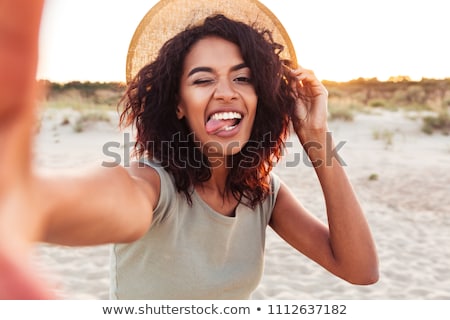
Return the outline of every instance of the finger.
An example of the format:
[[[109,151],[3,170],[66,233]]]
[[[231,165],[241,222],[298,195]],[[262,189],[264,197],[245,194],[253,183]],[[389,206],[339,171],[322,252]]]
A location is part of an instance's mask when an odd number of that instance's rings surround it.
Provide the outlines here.
[[[312,85],[317,85],[317,82],[314,74],[311,70],[300,67],[291,70],[291,74],[295,77],[297,81],[293,84],[292,89],[297,91],[300,95],[300,93],[307,94],[309,90],[305,88],[305,85],[308,85],[308,87]]]
[[[320,83],[319,79],[318,79],[313,70],[302,68],[299,68],[292,70],[292,74],[296,77],[298,81],[304,82],[315,83]]]
[[[315,74],[313,70],[300,67],[292,71],[292,74],[296,77],[297,81],[297,90],[307,93],[314,96],[323,95],[328,96],[328,92],[325,87]]]

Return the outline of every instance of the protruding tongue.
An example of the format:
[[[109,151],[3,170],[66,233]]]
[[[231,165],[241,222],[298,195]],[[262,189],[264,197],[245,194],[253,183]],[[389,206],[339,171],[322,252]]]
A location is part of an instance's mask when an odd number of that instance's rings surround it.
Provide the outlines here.
[[[211,118],[206,124],[206,130],[208,134],[214,134],[218,132],[223,130],[226,127],[234,125],[236,121],[235,119],[223,120],[218,120]]]

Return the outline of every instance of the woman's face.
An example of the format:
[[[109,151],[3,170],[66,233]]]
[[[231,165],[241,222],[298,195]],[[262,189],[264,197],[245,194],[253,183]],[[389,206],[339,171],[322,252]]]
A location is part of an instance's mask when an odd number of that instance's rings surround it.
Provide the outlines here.
[[[237,153],[249,140],[256,113],[257,98],[252,81],[251,71],[245,64],[238,46],[219,37],[207,37],[194,44],[184,61],[180,87],[180,99],[176,114],[179,119],[185,118],[198,144],[207,156],[224,156]]]

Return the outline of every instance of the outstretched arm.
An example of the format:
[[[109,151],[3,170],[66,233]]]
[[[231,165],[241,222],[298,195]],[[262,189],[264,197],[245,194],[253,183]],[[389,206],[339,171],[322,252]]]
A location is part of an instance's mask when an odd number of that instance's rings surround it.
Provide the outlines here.
[[[35,227],[27,228],[20,226],[25,222],[17,213],[27,210],[26,199],[21,197],[25,191],[30,172],[30,138],[33,122],[34,102],[36,91],[36,84],[35,77],[38,53],[38,34],[43,0],[28,1],[24,0],[0,0],[0,7],[0,165],[0,299],[43,299],[53,297],[42,286],[27,268],[28,264],[24,263],[28,244],[25,234],[35,233]]]
[[[0,237],[1,245],[10,242],[10,246],[24,247],[23,233],[33,234],[37,231],[32,227],[28,228],[22,227],[20,235],[16,237],[15,232],[10,229],[19,228],[23,221],[19,218],[19,214],[27,209],[26,200],[20,196],[28,192],[31,169],[30,165],[31,151],[31,136],[35,118],[36,78],[35,80],[38,52],[38,34],[43,1],[9,0],[1,0],[0,5],[0,148]]]
[[[316,219],[302,206],[285,185],[280,188],[271,222],[273,229],[283,238],[294,247],[336,275],[352,283],[361,284],[369,284],[378,281],[378,261],[375,247],[370,230],[354,191],[344,170],[338,159],[327,155],[327,151],[333,148],[331,139],[328,133],[327,118],[327,103],[328,93],[322,84],[315,76],[312,71],[300,68],[292,71],[297,79],[296,87],[297,97],[297,114],[298,122],[293,123],[295,131],[314,167],[322,188],[325,200],[328,220],[328,226]]]
[[[122,167],[110,168],[98,168],[92,171],[74,173],[64,176],[56,175],[46,176],[35,173],[32,167],[31,155],[33,130],[35,123],[37,89],[36,74],[38,55],[38,38],[43,0],[0,0],[0,180],[0,299],[27,299],[52,297],[29,271],[28,256],[30,246],[38,240],[71,245],[91,245],[109,242],[127,242],[138,238],[147,230],[151,223],[153,209],[159,196],[159,176],[151,168],[140,168],[136,165],[128,169]]]
[[[112,168],[95,167],[84,170],[77,170],[64,175],[51,173],[47,176],[36,177],[37,191],[39,199],[53,199],[43,202],[42,231],[42,236],[36,240],[47,242],[73,246],[131,242],[140,238],[149,229],[152,219],[152,212],[158,199],[159,176],[152,168],[140,168],[135,162],[128,170],[120,166]]]

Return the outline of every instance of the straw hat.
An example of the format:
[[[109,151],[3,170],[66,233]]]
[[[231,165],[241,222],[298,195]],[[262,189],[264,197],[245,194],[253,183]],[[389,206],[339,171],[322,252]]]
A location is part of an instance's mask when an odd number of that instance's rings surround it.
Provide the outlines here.
[[[282,53],[282,58],[289,59],[296,62],[296,57],[293,45],[286,31],[281,23],[273,13],[265,6],[257,0],[161,0],[156,5],[151,8],[141,21],[134,34],[130,44],[127,57],[126,72],[127,83],[134,77],[141,68],[151,61],[156,58],[159,50],[165,42],[190,25],[195,25],[203,21],[208,15],[220,13],[230,18],[250,24],[255,23],[260,26],[272,31],[273,35],[275,41],[284,45],[285,49]]]

